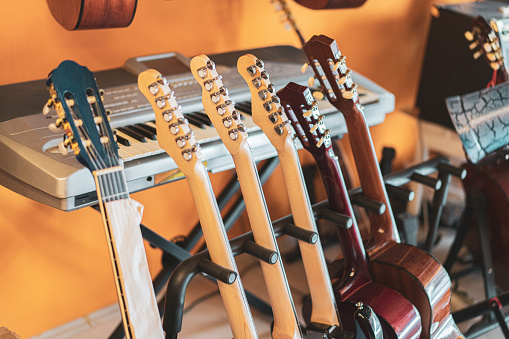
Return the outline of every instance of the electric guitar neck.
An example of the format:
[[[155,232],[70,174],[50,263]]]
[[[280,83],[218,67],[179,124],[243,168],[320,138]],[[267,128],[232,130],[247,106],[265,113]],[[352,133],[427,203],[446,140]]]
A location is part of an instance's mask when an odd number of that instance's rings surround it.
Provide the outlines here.
[[[150,102],[155,113],[158,141],[160,145],[171,157],[186,177],[195,202],[206,244],[213,262],[232,271],[237,272],[237,268],[219,211],[206,169],[201,160],[201,152],[193,133],[178,104],[165,78],[157,70],[146,70],[139,75],[138,84],[140,90]],[[256,332],[252,316],[248,306],[244,290],[238,273],[234,283],[227,284],[218,280],[219,290],[225,306],[234,338],[257,338]]]
[[[213,124],[217,132],[233,159],[254,237],[256,243],[274,252],[279,253],[257,171],[247,139],[246,127],[240,122],[240,115],[236,109],[233,101],[229,98],[227,89],[223,85],[221,77],[217,72],[214,63],[204,54],[191,59],[191,70],[196,80],[202,87],[202,101],[206,112]],[[294,306],[281,260],[279,257],[276,263],[270,264],[262,261],[260,262],[274,316],[274,326],[272,334],[273,338],[303,338],[298,323]]]

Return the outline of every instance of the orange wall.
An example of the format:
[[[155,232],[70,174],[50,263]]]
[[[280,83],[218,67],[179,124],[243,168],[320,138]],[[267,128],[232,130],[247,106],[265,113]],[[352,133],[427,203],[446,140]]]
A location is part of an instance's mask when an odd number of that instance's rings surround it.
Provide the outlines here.
[[[64,59],[72,59],[94,70],[120,67],[128,57],[171,51],[178,51],[189,56],[201,53],[209,53],[278,44],[299,44],[293,32],[284,30],[269,0],[206,1],[202,0],[140,0],[134,21],[129,28],[93,31],[67,32],[56,23],[42,0],[2,1],[0,15],[0,85],[43,78]],[[116,300],[100,217],[97,212],[87,209],[66,213],[36,203],[0,187],[0,326],[5,326],[25,337],[39,333],[110,304]],[[370,0],[361,9],[338,11],[311,11],[290,3],[296,19],[307,38],[314,34],[326,34],[337,39],[343,53],[347,55],[349,66],[374,80],[397,95],[397,107],[409,107],[413,104],[428,24],[431,0]],[[186,182],[180,182],[132,195],[145,205],[144,223],[167,237],[184,234],[197,219]],[[393,114],[385,125],[375,129],[376,136],[384,145],[404,143],[400,139],[388,138],[391,126],[414,125],[400,114]],[[269,194],[267,198],[273,219],[289,213],[286,198]],[[152,273],[160,268],[160,252],[148,248],[148,256]],[[217,193],[232,173],[212,175],[214,189]],[[278,173],[266,187],[274,192],[281,181]],[[406,144],[412,145],[414,134],[408,129]]]

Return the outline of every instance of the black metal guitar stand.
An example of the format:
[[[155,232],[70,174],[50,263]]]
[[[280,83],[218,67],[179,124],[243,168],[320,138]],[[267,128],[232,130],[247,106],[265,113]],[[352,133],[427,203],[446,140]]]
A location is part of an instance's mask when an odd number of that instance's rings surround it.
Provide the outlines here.
[[[192,278],[200,273],[205,273],[225,283],[234,283],[236,276],[234,272],[216,265],[209,267],[212,263],[207,249],[185,260],[175,269],[168,283],[164,316],[163,321],[163,328],[166,333],[166,339],[176,339],[181,328],[184,309],[185,293],[188,285]],[[377,338],[377,332],[381,327],[373,311],[366,305],[358,304],[358,309],[354,315],[357,331],[353,333],[344,331],[336,326],[314,323],[310,324],[306,330],[310,338],[360,338]],[[270,264],[274,264],[280,259],[277,254],[254,243],[252,232],[248,232],[230,241],[230,245],[234,256],[244,253],[247,253]],[[279,237],[286,235],[308,243],[317,245],[318,237],[317,233],[299,227],[293,224],[293,216],[289,215],[272,223],[275,236]],[[313,205],[313,211],[316,218],[323,218],[347,228],[352,227],[353,223],[351,218],[328,209],[328,202],[324,201]]]

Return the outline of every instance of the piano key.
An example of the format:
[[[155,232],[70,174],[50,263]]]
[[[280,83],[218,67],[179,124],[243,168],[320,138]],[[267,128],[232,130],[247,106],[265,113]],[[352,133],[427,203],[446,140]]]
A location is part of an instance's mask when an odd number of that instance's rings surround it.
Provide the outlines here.
[[[200,112],[193,112],[185,115],[187,116],[191,115],[192,117],[197,119],[201,121],[201,122],[207,126],[212,126],[212,123],[206,114],[204,115],[207,117],[202,117],[204,116],[200,115]]]
[[[129,129],[134,131],[145,137],[150,139],[151,140],[157,140],[156,134],[148,131],[145,129],[136,125],[131,125],[127,126]]]
[[[144,143],[146,142],[146,137],[136,132],[131,129],[129,129],[129,126],[124,126],[126,127],[120,127],[116,129],[119,131],[120,131],[126,135],[129,136],[135,140]]]
[[[124,146],[121,148],[133,156],[133,159],[141,158],[142,157],[149,156],[154,154],[154,152],[161,150],[156,141],[148,140],[151,142],[144,141],[146,142],[141,142],[133,138],[119,130],[117,134],[129,140],[132,145],[124,148]],[[151,143],[156,143],[154,144]]]
[[[143,129],[147,130],[147,131],[156,135],[157,135],[157,131],[155,127],[150,126],[146,124],[139,123],[134,126],[136,126]]]
[[[184,114],[185,118],[187,119],[189,123],[201,129],[205,128],[207,126],[201,120],[194,117],[190,114]]]
[[[130,144],[129,140],[126,139],[116,133],[118,131],[115,131],[117,142],[119,144],[125,146],[130,146]]]
[[[212,122],[209,118],[207,114],[203,111],[199,112],[194,112],[194,114],[198,115],[203,118],[208,122],[207,125],[209,126],[213,126]]]

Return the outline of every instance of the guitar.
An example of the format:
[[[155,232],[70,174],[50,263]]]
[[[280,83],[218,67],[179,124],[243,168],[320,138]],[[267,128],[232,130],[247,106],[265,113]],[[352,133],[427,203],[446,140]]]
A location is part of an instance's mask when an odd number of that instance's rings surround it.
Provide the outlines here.
[[[275,7],[277,12],[280,13],[283,22],[288,29],[292,28],[297,35],[302,46],[304,46],[306,41],[303,36],[295,21],[286,1],[287,0],[271,0]]]
[[[366,247],[369,257],[369,267],[374,280],[399,292],[418,308],[422,324],[421,338],[453,338],[462,337],[454,322],[450,313],[450,279],[446,271],[433,256],[413,246],[401,244],[388,198],[378,164],[357,91],[357,85],[353,83],[351,72],[346,65],[345,58],[341,53],[334,39],[322,35],[312,37],[305,45],[304,50],[327,99],[333,105],[344,114],[353,154],[364,195],[368,198],[385,203],[386,209],[381,215],[368,211],[371,226]]]
[[[250,53],[239,58],[237,65],[239,72],[249,86],[251,96],[253,120],[265,134],[277,151],[285,182],[293,216],[294,223],[298,226],[313,232],[317,232],[314,216],[310,204],[308,195],[304,185],[303,176],[296,149],[292,137],[294,133],[287,128],[288,121],[276,95],[274,87],[270,81],[268,74],[264,79],[263,74],[267,74],[262,61]],[[335,302],[328,272],[319,238],[316,243],[312,244],[301,241],[299,243],[312,300],[314,301],[311,322],[325,324],[332,326],[340,326]]]
[[[316,10],[325,9],[330,9],[351,8],[358,7],[364,4],[367,0],[293,0],[303,6],[312,9]]]
[[[59,24],[68,30],[76,30],[125,27],[129,26],[133,19],[136,11],[137,4],[137,0],[68,0],[64,1],[60,0],[46,0],[49,8],[53,16]]]
[[[47,82],[51,97],[42,112],[48,114],[50,108],[54,108],[59,116],[56,122],[50,125],[51,130],[65,130],[65,139],[59,147],[64,155],[70,146],[78,160],[90,170],[95,180],[110,256],[126,338],[164,338],[160,317],[149,271],[140,228],[142,206],[129,197],[122,164],[118,156],[118,148],[111,130],[99,90],[92,72],[72,61],[64,61],[50,73]]]
[[[487,63],[493,70],[493,77],[488,86],[489,87],[508,81],[508,74],[504,62],[501,46],[496,32],[482,16],[477,16],[472,21],[472,31],[465,32],[465,38],[470,42],[469,47],[470,49],[475,51],[473,55],[474,59],[478,59],[482,55]]]
[[[395,291],[372,281],[364,248],[353,212],[337,158],[334,153],[330,136],[323,122],[323,116],[319,115],[318,104],[314,99],[309,88],[294,83],[290,83],[278,92],[282,104],[304,148],[314,157],[323,181],[328,196],[329,208],[333,211],[351,217],[353,222],[349,228],[342,225],[337,227],[338,234],[344,260],[344,270],[333,278],[333,287],[340,311],[341,319],[347,319],[345,312],[350,312],[352,305],[358,302],[362,302],[370,305],[376,314],[383,319],[382,324],[385,338],[418,338],[421,331],[421,320],[416,308],[406,299]],[[348,324],[344,324],[346,330],[350,329]]]
[[[196,80],[202,87],[202,99],[203,105],[219,136],[233,159],[244,199],[254,238],[256,243],[274,252],[279,253],[257,171],[247,139],[246,127],[240,122],[240,114],[236,111],[234,102],[229,98],[227,89],[223,85],[221,77],[217,72],[214,63],[204,54],[191,59],[191,71]],[[272,265],[262,261],[260,262],[274,316],[274,325],[272,333],[273,338],[302,338],[301,330],[298,324],[296,313],[281,260],[278,258],[277,262]]]
[[[158,143],[171,157],[186,177],[195,202],[204,236],[212,262],[236,272],[237,268],[234,259],[208,175],[205,165],[201,162],[201,152],[193,133],[178,104],[175,97],[166,80],[158,71],[150,69],[141,73],[138,78],[139,89],[150,102],[155,113]],[[227,284],[218,280],[218,285],[227,313],[234,338],[258,338],[252,316],[248,306],[241,280],[237,274],[237,279],[231,284]]]

